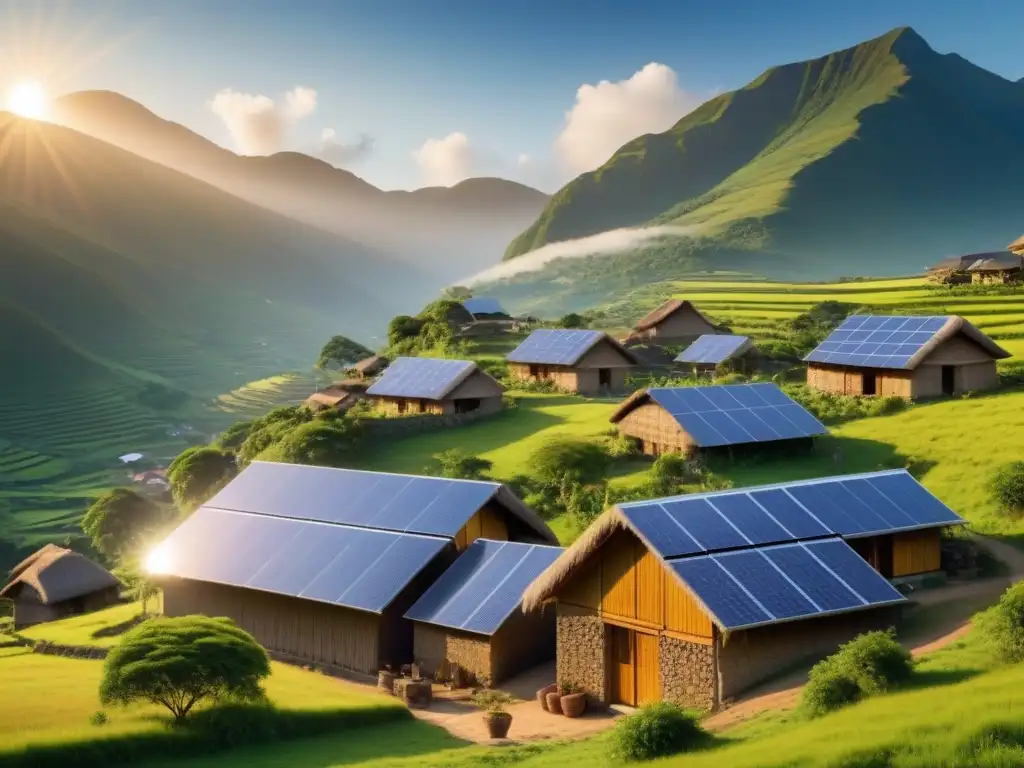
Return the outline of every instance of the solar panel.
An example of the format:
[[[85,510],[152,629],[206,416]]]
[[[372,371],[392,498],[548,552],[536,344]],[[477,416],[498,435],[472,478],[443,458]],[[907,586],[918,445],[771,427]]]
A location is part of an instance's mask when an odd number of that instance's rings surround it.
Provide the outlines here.
[[[634,528],[661,557],[670,558],[784,542],[798,541],[836,535],[851,537],[886,534],[916,529],[961,524],[963,520],[922,486],[905,469],[863,474],[840,476],[766,486],[696,494],[619,504],[619,508]]]
[[[677,573],[724,629],[732,630],[902,602],[906,599],[840,538],[819,541],[782,544],[735,552],[722,553],[668,561],[668,565]]]
[[[503,542],[477,539],[458,559],[420,598],[406,613],[407,619],[488,635],[494,634],[519,605],[526,589],[564,551],[560,548],[512,542]]]
[[[534,331],[514,350],[506,358],[507,362],[532,364],[574,365],[605,334],[595,330],[567,330],[539,329]]]
[[[253,462],[207,503],[209,507],[287,518],[302,519],[404,532],[454,537],[476,511],[494,496],[500,486],[495,483],[402,475],[344,469],[264,462]]]
[[[701,336],[675,358],[675,362],[694,363],[719,364],[729,359],[738,352],[749,340],[747,336],[706,334]]]
[[[913,356],[940,331],[950,318],[946,316],[905,316],[851,315],[822,342],[803,359],[807,362],[814,362],[873,368],[905,369]]]
[[[465,309],[473,315],[484,314],[504,314],[504,310],[496,299],[485,297],[476,297],[465,299],[462,303]]]
[[[153,561],[159,574],[265,591],[379,613],[391,603],[412,579],[450,543],[446,539],[241,513],[203,506],[183,522],[158,548]]]
[[[773,384],[769,383],[697,387],[655,388],[648,389],[648,396],[672,416],[682,429],[702,448],[808,437],[825,434],[828,430],[817,419]]]
[[[378,379],[367,390],[367,395],[376,396],[438,400],[442,399],[471,373],[477,365],[471,361],[453,360],[415,357],[400,357],[390,364]]]

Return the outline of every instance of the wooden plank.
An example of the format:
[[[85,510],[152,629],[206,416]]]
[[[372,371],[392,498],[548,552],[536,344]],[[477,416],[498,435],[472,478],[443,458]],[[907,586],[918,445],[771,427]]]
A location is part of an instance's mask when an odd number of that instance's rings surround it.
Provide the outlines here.
[[[613,703],[619,703],[634,707],[636,703],[635,672],[635,632],[619,627],[610,627],[609,632],[611,659],[611,695]]]
[[[622,617],[636,618],[636,581],[634,540],[632,535],[622,532],[608,541],[603,549],[602,564],[602,582],[603,592],[601,606],[602,611]]]
[[[660,677],[659,640],[657,636],[644,633],[634,632],[635,646],[634,666],[636,678],[635,689],[636,705],[643,705],[657,701],[661,698]]]
[[[648,623],[660,628],[665,625],[664,608],[664,584],[666,576],[663,562],[640,542],[635,541],[636,551],[635,577],[636,589],[636,618],[638,622]]]
[[[489,507],[486,507],[481,510],[481,532],[482,538],[505,541],[509,539],[507,524],[501,514]]]
[[[712,638],[712,623],[710,618],[676,579],[664,570],[665,574],[665,621],[666,629],[678,633],[708,638]]]

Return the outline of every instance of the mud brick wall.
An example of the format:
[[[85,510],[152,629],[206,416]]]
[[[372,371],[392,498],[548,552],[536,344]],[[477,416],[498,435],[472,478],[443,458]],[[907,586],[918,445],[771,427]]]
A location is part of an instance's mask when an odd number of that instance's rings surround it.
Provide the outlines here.
[[[717,707],[717,673],[714,645],[691,642],[663,635],[659,639],[659,655],[662,698],[680,705],[710,711]]]
[[[605,626],[596,613],[587,609],[559,603],[557,607],[557,630],[556,634],[557,658],[557,682],[572,682],[588,694],[588,705],[598,707],[607,706],[607,636]]]

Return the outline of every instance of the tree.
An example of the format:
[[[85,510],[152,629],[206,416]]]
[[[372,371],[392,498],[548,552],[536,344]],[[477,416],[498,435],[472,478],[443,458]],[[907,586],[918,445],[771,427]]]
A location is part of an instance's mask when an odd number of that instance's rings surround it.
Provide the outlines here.
[[[560,483],[565,477],[570,476],[583,484],[596,484],[602,481],[611,459],[602,446],[586,441],[569,438],[555,438],[543,444],[531,454],[528,464],[533,470],[533,474],[543,483]]]
[[[314,413],[309,409],[298,406],[279,406],[252,423],[247,437],[238,450],[238,466],[245,466],[266,450],[281,441],[294,427],[313,420]]]
[[[281,439],[275,450],[275,458],[286,462],[319,466],[342,467],[351,463],[359,432],[352,421],[341,419],[319,420],[297,426]]]
[[[463,286],[451,286],[443,289],[443,296],[448,299],[460,302],[472,298],[473,294],[471,290]]]
[[[269,660],[266,652],[251,636],[228,619],[199,616],[186,616],[174,618],[153,618],[128,631],[106,657],[100,689],[100,700],[103,705],[127,705],[134,702],[145,701],[164,706],[173,714],[176,723],[181,723],[195,705],[205,700],[233,699],[254,702],[266,700],[261,682],[270,674]]]
[[[133,600],[141,603],[141,611],[144,616],[148,614],[148,601],[157,595],[159,590],[156,584],[147,577],[145,573],[132,566],[124,566],[112,572],[125,587],[125,591]]]
[[[419,333],[424,323],[418,318],[405,315],[400,315],[395,317],[389,322],[388,329],[388,340],[390,345],[398,345],[403,341],[408,339],[415,338]]]
[[[317,360],[316,367],[323,369],[346,369],[362,359],[370,356],[372,352],[367,348],[342,335],[335,335],[324,345]]]
[[[90,539],[94,549],[111,561],[121,561],[142,552],[157,531],[172,520],[175,514],[173,510],[152,501],[127,488],[116,488],[99,497],[88,509],[81,522],[82,530]]]
[[[241,421],[233,424],[223,431],[217,438],[214,445],[226,451],[237,452],[241,447],[249,436],[254,426],[254,421]]]
[[[558,323],[559,327],[567,329],[576,329],[584,327],[586,323],[584,318],[579,313],[572,312],[563,316]]]
[[[238,473],[234,454],[209,446],[195,446],[183,452],[169,465],[167,477],[175,503],[184,508],[191,508],[205,501]]]
[[[437,454],[433,458],[441,465],[441,476],[447,478],[477,480],[485,478],[487,472],[494,466],[490,460],[470,455],[458,449],[450,449]]]

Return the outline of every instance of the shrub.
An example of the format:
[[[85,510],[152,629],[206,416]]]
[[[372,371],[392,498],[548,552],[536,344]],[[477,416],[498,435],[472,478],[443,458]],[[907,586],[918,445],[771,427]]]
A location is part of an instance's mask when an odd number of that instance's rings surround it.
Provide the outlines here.
[[[202,503],[208,499],[238,473],[234,455],[228,452],[206,446],[197,446],[186,450],[173,461],[168,468],[167,477],[175,503],[186,508]]]
[[[612,757],[617,761],[628,762],[647,760],[678,754],[701,745],[708,738],[695,715],[672,703],[658,702],[644,707],[637,713],[621,719],[612,731],[611,740]]]
[[[444,478],[478,480],[484,478],[493,465],[491,461],[465,453],[459,449],[450,449],[432,456],[440,465],[440,475]]]
[[[106,713],[102,711],[96,711],[89,717],[89,723],[94,726],[101,726],[107,724],[108,720],[108,717]]]
[[[801,706],[809,717],[816,717],[836,710],[860,700],[863,694],[856,680],[844,669],[835,664],[828,664],[826,660],[813,667],[810,673],[808,682],[802,693]]]
[[[580,482],[587,484],[600,482],[609,466],[610,458],[602,446],[591,442],[568,438],[555,438],[538,447],[532,454],[529,463],[537,479],[544,483],[557,483],[567,476],[572,476]]]
[[[583,328],[586,323],[585,319],[579,314],[574,312],[570,312],[562,317],[558,322],[558,327],[566,329],[576,329]]]
[[[479,708],[489,714],[501,714],[507,712],[507,708],[514,700],[512,696],[500,690],[488,689],[484,689],[475,693],[472,697],[472,703]]]
[[[1003,594],[997,603],[976,617],[975,623],[985,640],[990,644],[1000,661],[1013,663],[1024,661],[1024,582],[1019,582],[1010,586]]]
[[[351,462],[358,437],[354,423],[344,419],[318,420],[300,425],[292,429],[283,437],[275,448],[273,457],[289,463],[321,466],[342,467]]]
[[[989,489],[994,499],[1004,511],[1016,515],[1024,512],[1024,461],[1015,461],[998,468],[992,476],[989,482]]]
[[[658,456],[653,463],[649,473],[650,477],[649,483],[652,493],[657,496],[667,496],[678,492],[679,486],[687,482],[699,480],[701,476],[700,469],[679,454],[669,453]]]
[[[607,452],[610,457],[615,458],[624,458],[638,455],[636,440],[615,430],[609,438],[607,442]]]

